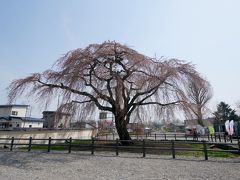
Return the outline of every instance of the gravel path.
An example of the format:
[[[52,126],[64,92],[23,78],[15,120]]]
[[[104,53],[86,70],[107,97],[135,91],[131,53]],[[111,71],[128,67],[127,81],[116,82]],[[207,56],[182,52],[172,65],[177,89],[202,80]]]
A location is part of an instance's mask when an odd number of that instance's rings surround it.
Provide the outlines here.
[[[211,159],[208,161],[204,161],[203,158],[192,158],[188,157],[174,160],[169,156],[154,156],[152,155],[145,158],[137,157],[139,155],[124,153],[117,157],[108,153],[97,154],[93,156],[86,154],[82,154],[76,153],[68,154],[52,152],[53,153],[29,152],[0,152],[0,179],[3,180],[50,180],[62,180],[69,179],[74,180],[83,179],[100,179],[104,180],[107,179],[112,180],[117,179],[121,180],[126,179],[144,179],[148,180],[155,179],[169,179],[173,180],[176,179],[180,180],[197,179],[210,179],[235,180],[240,179],[240,158],[230,159]]]

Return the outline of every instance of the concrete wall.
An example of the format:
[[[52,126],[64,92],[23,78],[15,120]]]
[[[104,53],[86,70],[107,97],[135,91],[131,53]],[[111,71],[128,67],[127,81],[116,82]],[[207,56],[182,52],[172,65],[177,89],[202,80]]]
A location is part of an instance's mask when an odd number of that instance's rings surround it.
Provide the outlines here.
[[[54,130],[48,131],[50,130],[34,131],[29,131],[25,132],[19,131],[6,131],[0,132],[0,138],[12,138],[12,137],[17,138],[29,138],[29,137],[42,139],[46,139],[50,137],[53,139],[57,139],[56,138],[60,139],[64,139],[72,137],[72,138],[79,139],[91,139],[91,137],[95,137],[95,133],[94,130],[91,130],[85,129],[83,130]],[[43,143],[47,144],[48,142],[49,141],[40,140],[34,141],[33,139],[32,143]],[[22,140],[20,141],[16,140],[14,142],[23,143],[27,143],[30,141],[26,140]],[[0,142],[3,143],[9,142],[11,141],[2,140],[0,139]]]
[[[22,121],[23,120],[16,118],[14,118],[8,123],[12,125],[12,129],[13,128],[19,127],[17,128],[21,127]],[[20,126],[17,126],[18,125]]]

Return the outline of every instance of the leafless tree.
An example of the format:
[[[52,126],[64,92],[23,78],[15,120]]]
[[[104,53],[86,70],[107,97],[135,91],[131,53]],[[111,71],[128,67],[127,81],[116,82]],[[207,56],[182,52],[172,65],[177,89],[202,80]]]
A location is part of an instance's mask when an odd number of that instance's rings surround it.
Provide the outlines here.
[[[199,124],[203,126],[204,126],[203,122],[204,114],[206,113],[207,109],[207,104],[212,97],[213,93],[212,94],[212,89],[210,83],[206,80],[198,76],[192,75],[191,76],[190,74],[188,83],[186,85],[187,102],[185,108],[185,114],[188,119],[196,119],[198,123]]]
[[[51,70],[47,70],[42,73],[35,73],[23,79],[19,79],[12,82],[9,87],[9,101],[10,103],[20,95],[26,94],[32,95],[37,99],[44,100],[48,102],[56,95],[61,94],[63,107],[62,108],[74,110],[75,105],[80,105],[85,112],[89,113],[96,108],[100,110],[112,112],[115,118],[116,129],[121,140],[131,140],[126,127],[134,113],[136,113],[138,108],[145,107],[154,106],[160,109],[178,106],[182,102],[186,100],[184,85],[188,79],[189,74],[199,75],[191,64],[174,59],[166,60],[163,59],[159,60],[145,56],[130,48],[115,42],[108,41],[101,44],[92,44],[83,49],[78,49],[70,51],[56,62]]]
[[[240,115],[240,100],[238,100],[235,102],[235,106],[237,114]]]

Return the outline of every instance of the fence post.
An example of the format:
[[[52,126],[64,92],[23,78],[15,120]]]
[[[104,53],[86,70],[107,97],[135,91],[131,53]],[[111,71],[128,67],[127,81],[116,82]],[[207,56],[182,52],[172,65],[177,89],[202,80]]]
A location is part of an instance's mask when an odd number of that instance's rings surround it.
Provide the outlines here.
[[[148,136],[147,137],[147,132],[146,135],[146,140]]]
[[[91,146],[92,144],[91,148],[92,146],[91,150],[91,154],[93,155],[94,153],[94,138],[92,138],[92,142]]]
[[[203,145],[203,150],[205,158],[205,160],[208,160],[208,155],[207,148],[206,141],[202,141]]]
[[[146,157],[146,153],[145,144],[145,140],[143,138],[142,147],[143,157]]]
[[[155,141],[156,139],[156,132],[155,134]]]
[[[238,150],[240,153],[240,144],[239,135],[237,136],[238,140]]]
[[[185,139],[187,142],[187,135],[185,133]]]
[[[174,160],[175,158],[175,147],[174,140],[171,140],[171,143],[172,147],[171,145],[172,152],[172,156]]]
[[[221,136],[219,132],[219,142],[221,142]]]
[[[213,143],[213,137],[211,133],[211,140]]]
[[[209,133],[207,134],[208,138],[208,141],[210,141]]]
[[[115,140],[115,134],[113,132],[113,140]]]
[[[28,151],[31,151],[32,141],[32,137],[30,137],[29,140]]]
[[[174,134],[175,140],[176,142],[176,133]]]
[[[51,144],[51,137],[49,137],[48,144],[48,152],[50,152]]]
[[[226,144],[226,134],[224,132],[224,141]]]
[[[72,143],[72,137],[70,137],[69,142],[68,153],[71,153]]]
[[[106,134],[106,141],[108,138],[108,134]]]
[[[216,134],[214,134],[214,137],[216,143],[217,141]]]
[[[164,139],[167,140],[166,135],[165,133],[164,135]]]
[[[12,151],[13,150],[14,138],[15,137],[12,137],[11,142],[10,151]]]
[[[119,142],[118,137],[116,140],[116,156],[120,155],[119,154],[118,150]]]

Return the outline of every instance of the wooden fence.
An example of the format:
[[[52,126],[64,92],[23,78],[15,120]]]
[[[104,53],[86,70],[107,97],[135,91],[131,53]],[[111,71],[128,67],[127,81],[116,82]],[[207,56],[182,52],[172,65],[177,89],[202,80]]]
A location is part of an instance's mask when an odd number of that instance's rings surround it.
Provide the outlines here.
[[[224,135],[226,134],[220,133],[202,135],[198,135],[198,133],[196,136],[184,134],[185,133],[147,133],[145,134],[133,134],[131,135],[132,139],[137,139],[137,140],[141,139],[158,140],[175,140],[196,141],[200,141],[217,142],[221,142],[228,143],[226,142],[235,143],[239,143],[239,140],[240,136],[233,136],[235,137],[229,136]],[[98,135],[97,138],[103,140],[115,140],[118,138],[118,134],[106,133],[104,134]]]
[[[129,141],[116,139],[117,140],[102,140],[93,138],[89,140],[75,139],[70,138],[68,139],[53,139],[50,137],[47,139],[38,139],[30,137],[31,138],[17,138],[11,137],[13,138],[0,138],[0,144],[12,151],[15,149],[19,149],[30,151],[34,149],[33,147],[40,146],[45,147],[47,152],[49,152],[55,148],[53,147],[59,146],[65,148],[62,149],[70,153],[74,150],[77,151],[89,151],[93,155],[97,151],[102,150],[106,151],[108,149],[111,151],[116,153],[116,156],[118,156],[120,151],[122,152],[125,151],[136,153],[141,153],[142,157],[146,157],[147,152],[154,151],[168,151],[171,155],[174,160],[176,156],[176,152],[181,151],[181,152],[194,151],[199,151],[203,153],[205,160],[209,160],[208,159],[209,152],[215,152],[240,153],[240,145],[239,140],[236,148],[234,149],[220,150],[222,149],[212,149],[208,147],[215,145],[227,145],[224,143],[208,142],[204,140],[200,141],[193,141],[161,140],[148,140],[144,139],[140,140],[133,140]],[[185,144],[198,144],[198,147],[196,148],[181,146]],[[236,146],[236,143],[227,143],[228,146]],[[127,146],[120,145],[126,143],[131,144]],[[38,143],[43,141],[46,143]]]

